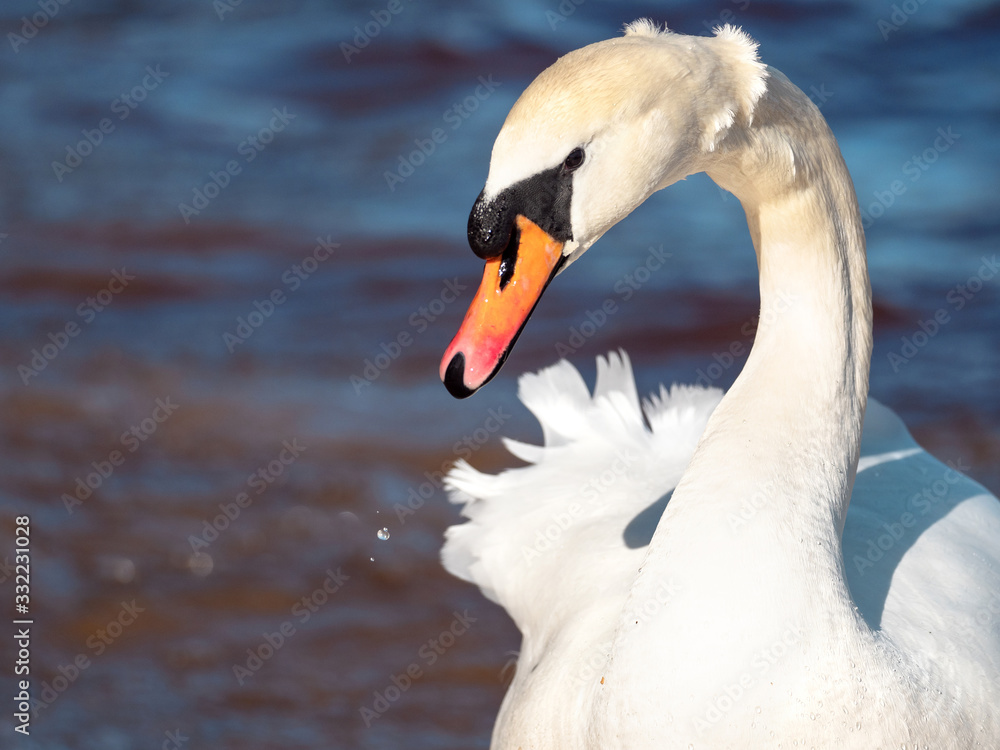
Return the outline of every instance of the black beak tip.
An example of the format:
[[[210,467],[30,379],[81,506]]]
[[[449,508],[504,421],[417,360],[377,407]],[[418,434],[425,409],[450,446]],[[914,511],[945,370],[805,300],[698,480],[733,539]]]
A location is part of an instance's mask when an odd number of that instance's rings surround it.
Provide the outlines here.
[[[465,362],[464,354],[458,351],[453,357],[446,370],[443,382],[446,388],[451,395],[457,399],[463,399],[468,397],[477,391],[467,387],[464,382]]]

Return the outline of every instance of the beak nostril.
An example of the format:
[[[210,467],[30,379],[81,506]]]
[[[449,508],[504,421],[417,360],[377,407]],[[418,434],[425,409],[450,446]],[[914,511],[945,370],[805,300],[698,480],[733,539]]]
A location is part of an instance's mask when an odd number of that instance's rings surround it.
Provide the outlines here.
[[[511,234],[508,242],[501,255],[501,260],[499,270],[499,290],[502,292],[507,286],[513,277],[517,260],[518,249],[520,240],[520,232],[519,228],[515,226],[514,230]]]

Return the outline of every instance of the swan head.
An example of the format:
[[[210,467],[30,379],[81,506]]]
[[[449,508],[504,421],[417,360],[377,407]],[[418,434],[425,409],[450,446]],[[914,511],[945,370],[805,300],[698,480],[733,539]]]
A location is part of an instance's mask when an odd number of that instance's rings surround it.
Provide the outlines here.
[[[546,287],[557,275],[654,192],[706,167],[706,160],[737,118],[749,122],[755,103],[765,88],[765,68],[756,59],[756,44],[738,29],[723,27],[710,38],[679,36],[643,19],[627,26],[622,37],[593,44],[565,55],[538,76],[514,104],[494,144],[486,185],[472,207],[468,225],[468,240],[475,254],[486,261],[483,280],[460,328],[441,361],[440,376],[451,394],[461,399],[474,393],[498,372]]]

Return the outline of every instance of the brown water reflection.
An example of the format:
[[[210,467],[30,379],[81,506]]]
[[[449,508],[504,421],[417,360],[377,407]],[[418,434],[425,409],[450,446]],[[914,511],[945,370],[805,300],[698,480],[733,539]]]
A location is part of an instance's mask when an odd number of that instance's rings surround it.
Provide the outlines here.
[[[436,379],[438,360],[463,315],[467,296],[422,328],[410,319],[452,280],[474,289],[481,266],[464,245],[465,217],[488,169],[489,145],[520,88],[558,54],[607,35],[649,8],[588,4],[553,29],[545,5],[410,6],[349,65],[338,47],[378,8],[358,3],[241,4],[221,21],[208,1],[184,0],[165,9],[154,3],[60,5],[60,15],[19,53],[9,53],[1,72],[0,213],[0,561],[13,561],[15,516],[30,514],[32,526],[32,692],[39,701],[30,736],[16,747],[129,750],[175,743],[184,748],[485,748],[519,638],[503,612],[439,567],[442,531],[459,518],[435,483],[412,515],[395,509],[460,453],[455,442],[481,428],[492,409],[512,415],[500,433],[537,442],[540,431],[515,399],[517,373],[554,363],[556,348],[654,242],[670,241],[671,262],[572,355],[590,383],[594,356],[620,346],[629,350],[643,394],[662,382],[688,382],[736,342],[748,347],[756,303],[753,257],[739,207],[697,178],[642,210],[548,291],[502,374],[475,399],[455,403]],[[835,95],[826,105],[863,196],[886,186],[908,154],[949,117],[968,135],[869,232],[876,303],[875,394],[901,411],[923,444],[944,459],[962,459],[989,488],[1000,488],[1000,402],[996,397],[1000,295],[989,285],[901,375],[888,370],[885,355],[995,248],[1000,231],[982,207],[981,163],[990,156],[992,101],[979,102],[982,58],[973,42],[941,34],[932,46],[904,33],[883,45],[863,3],[809,12],[786,2],[750,7],[743,18],[787,75],[804,84],[826,82]],[[57,182],[50,168],[147,65],[159,62],[172,76],[75,171]],[[483,74],[503,83],[411,179],[390,193],[383,176]],[[185,223],[176,209],[280,106],[299,117],[195,219]],[[695,34],[718,13],[692,1],[671,8],[671,25]],[[294,289],[283,276],[325,240],[341,246]],[[364,386],[351,381],[403,331],[414,341]],[[277,289],[285,298],[237,345],[224,339]],[[471,457],[485,471],[513,464],[493,433]],[[116,271],[136,277],[91,317],[87,301],[109,287]],[[15,695],[8,640],[0,655],[0,696]],[[989,24],[970,16],[965,32],[994,50]],[[9,29],[38,4],[0,9]],[[923,74],[932,52],[948,63],[933,81]],[[14,578],[0,570],[0,598],[12,602]],[[26,376],[35,354],[51,344],[44,369]],[[737,357],[716,382],[728,386],[743,362]],[[60,348],[54,343],[70,322],[80,329]],[[281,464],[285,442],[305,447]],[[90,496],[76,484],[97,471]],[[167,417],[157,401],[178,405]],[[823,34],[805,33],[818,18]]]
[[[446,576],[436,559],[443,529],[457,518],[438,488],[412,512],[396,512],[457,455],[454,441],[482,421],[433,426],[432,413],[450,404],[446,395],[422,396],[426,383],[436,392],[434,342],[404,358],[358,398],[347,380],[371,344],[336,346],[343,327],[315,314],[352,275],[350,259],[288,301],[267,325],[282,329],[270,340],[263,325],[258,346],[228,357],[220,339],[233,316],[206,316],[207,308],[246,309],[246,286],[265,290],[299,250],[274,251],[268,237],[242,231],[237,251],[216,248],[217,229],[184,241],[120,230],[98,232],[87,240],[98,250],[71,269],[44,261],[25,263],[5,281],[24,314],[0,353],[7,376],[1,437],[5,504],[32,515],[35,698],[46,699],[33,725],[47,747],[141,747],[176,729],[200,747],[484,747],[504,686],[504,669],[519,641],[506,616],[470,587]],[[621,326],[609,334],[630,348],[640,367],[662,350],[723,351],[753,314],[753,302],[706,294],[668,303],[695,311],[696,327],[656,327],[624,310]],[[10,374],[79,301],[106,281],[104,269],[132,263],[138,279],[25,387]],[[177,271],[141,252],[143,245],[169,248],[172,265],[186,266],[186,260],[260,255],[259,284],[228,284],[212,270]],[[945,455],[989,455],[996,447],[960,420],[930,431]],[[512,463],[494,437],[476,445],[475,463],[486,470]],[[552,359],[543,335],[526,337],[521,362],[531,367]],[[323,343],[320,353],[280,350],[282,339],[304,334]],[[123,459],[90,495],[76,483],[107,469],[116,450]],[[379,298],[395,282],[370,279],[351,294]],[[514,416],[503,432],[521,434],[531,424],[523,412],[500,399]],[[573,294],[556,292],[550,311],[573,310]],[[4,555],[12,552],[13,520],[4,516]],[[368,322],[374,330],[394,331],[394,316]],[[372,246],[368,257],[392,259],[392,249]],[[123,607],[131,608],[127,626],[113,626]],[[392,399],[401,395],[412,411],[399,414]],[[881,324],[892,326],[894,312],[880,309]],[[392,536],[380,542],[374,532],[385,525]],[[494,405],[483,402],[469,412],[478,415]],[[373,399],[355,415],[357,398]],[[413,408],[413,399],[429,399],[426,408]],[[601,333],[592,346],[610,344]]]

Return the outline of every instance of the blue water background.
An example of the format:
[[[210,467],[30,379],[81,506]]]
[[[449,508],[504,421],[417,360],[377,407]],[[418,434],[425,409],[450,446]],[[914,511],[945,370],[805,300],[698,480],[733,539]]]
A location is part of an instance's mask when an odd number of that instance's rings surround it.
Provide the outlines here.
[[[499,434],[538,441],[540,431],[516,401],[516,374],[555,362],[557,342],[573,347],[571,359],[592,383],[594,356],[623,345],[631,353],[641,392],[705,375],[728,387],[743,361],[724,355],[736,342],[745,357],[757,301],[754,256],[739,202],[699,175],[658,194],[607,235],[549,289],[500,376],[471,401],[455,402],[437,380],[437,362],[464,314],[482,266],[464,243],[467,214],[486,177],[492,143],[513,101],[535,75],[565,51],[614,35],[623,23],[647,15],[685,33],[702,34],[721,20],[740,24],[760,42],[761,57],[815,97],[837,136],[870,223],[866,236],[877,319],[871,393],[897,410],[925,446],[1000,490],[1000,275],[990,275],[1000,247],[1000,4],[984,2],[537,2],[487,3],[389,2],[87,2],[72,0],[27,38],[23,17],[45,12],[35,2],[8,2],[0,11],[0,278],[2,426],[0,556],[13,556],[14,516],[28,513],[33,523],[33,689],[37,694],[82,652],[91,663],[35,719],[27,742],[4,724],[2,747],[135,748],[160,746],[177,729],[188,747],[485,748],[518,636],[501,611],[438,567],[441,532],[457,515],[427,477],[466,452],[481,469],[508,465]],[[179,406],[72,514],[62,498],[154,410],[157,397]],[[196,559],[190,540],[294,439],[307,447]],[[242,685],[233,669],[287,620],[296,633]],[[626,302],[614,287],[660,246],[671,258]],[[303,623],[292,608],[339,568],[350,579]],[[123,269],[136,278],[91,320],[76,311]],[[35,375],[18,370],[71,321],[80,331]],[[100,653],[91,639],[134,599],[144,612]],[[276,289],[284,299],[243,342],[225,338]],[[466,611],[477,621],[433,662],[424,648]],[[421,673],[376,719],[362,715],[412,663]],[[402,181],[388,178],[428,138],[439,128],[445,137]],[[238,168],[197,214],[181,212],[231,161]],[[617,312],[585,338],[587,314],[612,298]],[[320,243],[339,246],[311,272],[290,282]],[[14,695],[12,658],[0,665],[0,696]],[[395,510],[424,485],[429,496],[412,516]],[[142,98],[123,120],[122,96],[146,81]],[[272,123],[283,125],[258,151],[246,141]],[[932,337],[920,337],[935,314],[948,320]],[[64,171],[69,149],[88,152],[71,171]],[[1,577],[2,601],[13,601],[13,576]],[[497,85],[487,97],[475,98],[481,77]],[[80,145],[108,119],[98,146]]]

